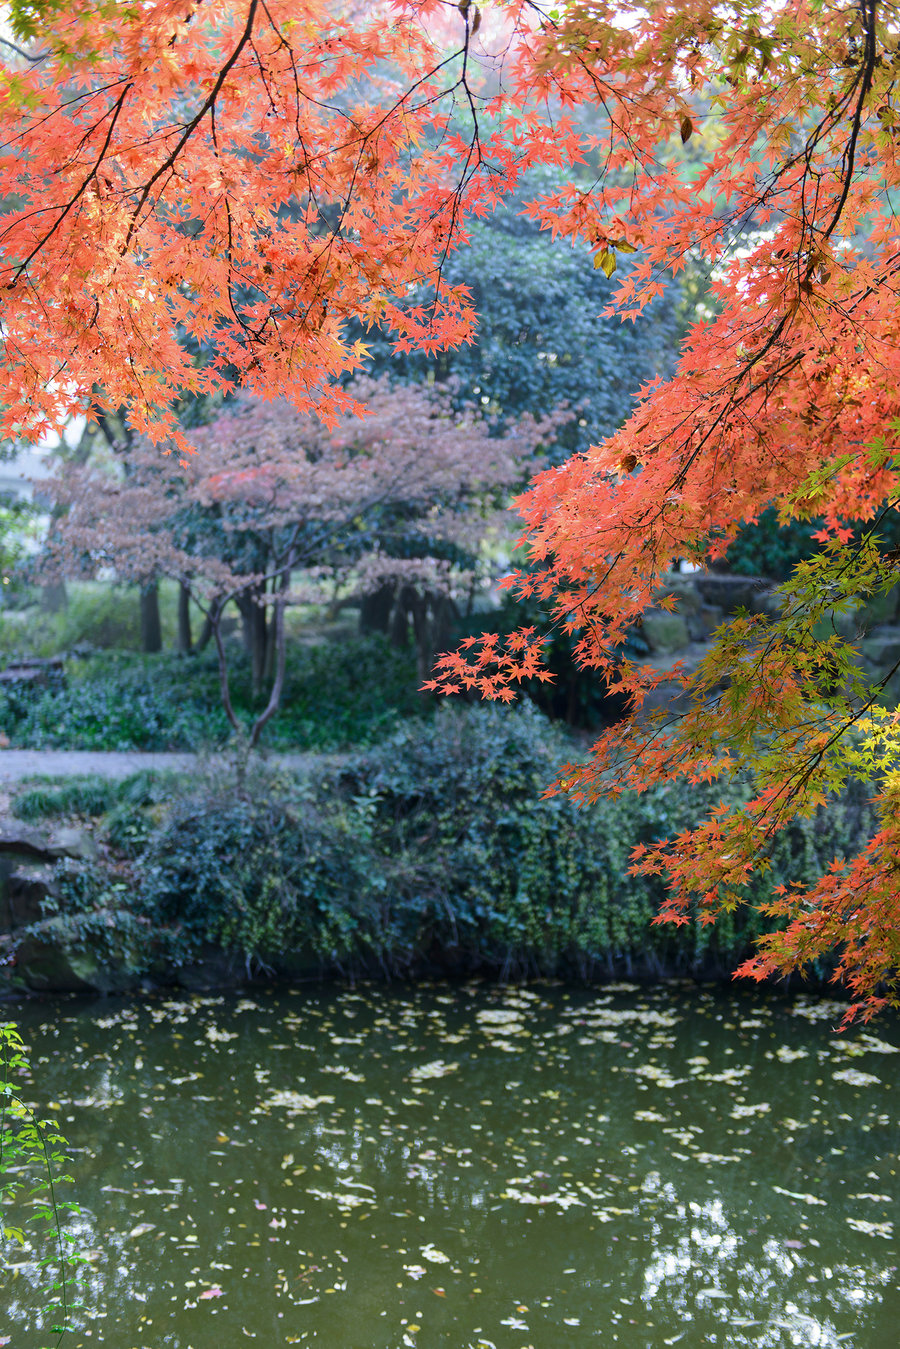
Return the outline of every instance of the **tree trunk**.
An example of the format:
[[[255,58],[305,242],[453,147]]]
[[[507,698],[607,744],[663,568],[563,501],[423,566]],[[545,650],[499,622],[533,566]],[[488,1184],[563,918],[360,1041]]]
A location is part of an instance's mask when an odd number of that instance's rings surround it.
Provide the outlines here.
[[[386,630],[391,645],[398,650],[409,646],[410,636],[410,627],[409,623],[410,613],[414,611],[417,596],[417,592],[412,587],[404,585],[395,587],[394,603]]]
[[[201,631],[195,647],[193,648],[194,654],[199,655],[205,650],[214,633],[214,623],[209,611],[205,616]]]
[[[66,611],[68,604],[68,598],[65,581],[59,580],[44,585],[41,589],[41,606],[47,613],[57,613]]]
[[[389,582],[382,585],[375,591],[370,594],[364,595],[361,601],[359,615],[359,629],[361,633],[376,631],[383,633],[388,633],[395,597],[395,585]]]
[[[265,606],[260,602],[262,595],[259,587],[254,587],[237,596],[236,600],[242,619],[244,644],[250,658],[251,668],[252,691],[254,698],[259,696],[263,687],[266,669],[267,617]]]
[[[181,582],[179,586],[177,618],[177,640],[178,650],[185,653],[191,652],[193,648],[190,609],[190,591],[185,583]]]
[[[142,649],[145,654],[158,653],[162,647],[162,637],[159,604],[158,583],[154,581],[140,589],[140,620]]]
[[[432,677],[435,657],[451,643],[454,622],[459,618],[457,607],[452,599],[443,593],[428,591],[420,593],[413,587],[405,587],[406,607],[412,616],[417,659],[417,673],[423,682]]]
[[[263,610],[266,628],[265,677],[267,682],[274,679],[277,665],[278,630],[279,622],[283,628],[283,615],[279,620],[278,609],[283,609],[283,605],[274,604]],[[279,590],[283,591],[288,587],[283,577],[279,586]]]

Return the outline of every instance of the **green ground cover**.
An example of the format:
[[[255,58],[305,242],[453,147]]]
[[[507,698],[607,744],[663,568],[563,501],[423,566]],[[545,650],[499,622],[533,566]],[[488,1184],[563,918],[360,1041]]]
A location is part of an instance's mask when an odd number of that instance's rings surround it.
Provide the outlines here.
[[[197,656],[169,652],[151,656],[110,649],[67,661],[64,687],[33,688],[17,683],[0,691],[0,729],[16,747],[99,750],[200,750],[223,745],[232,734],[220,701],[215,654],[210,649]],[[296,640],[290,646],[282,711],[265,729],[264,741],[270,748],[329,751],[370,744],[394,728],[401,717],[426,714],[428,707],[416,692],[415,658],[410,652],[394,649],[378,634],[362,637],[344,634],[340,639],[309,644]],[[249,724],[259,701],[252,696],[249,661],[238,649],[232,654],[232,696],[238,715]]]
[[[683,792],[659,789],[581,810],[564,797],[540,799],[558,766],[574,753],[570,738],[528,705],[516,710],[481,707],[442,707],[431,721],[410,721],[381,745],[297,778],[255,763],[242,781],[224,774],[220,765],[189,780],[141,774],[122,783],[82,781],[34,786],[19,793],[13,808],[25,820],[82,822],[101,847],[96,860],[60,862],[42,921],[19,935],[22,966],[40,964],[42,942],[94,959],[101,986],[150,978],[164,983],[199,961],[225,956],[235,970],[289,975],[446,972],[589,975],[613,971],[726,973],[763,929],[755,909],[741,908],[711,929],[695,922],[682,929],[649,926],[663,893],[660,880],[626,874],[632,846],[686,828],[717,799],[741,800],[740,784]],[[848,797],[841,808],[787,830],[774,847],[771,872],[754,880],[750,900],[781,880],[812,880],[836,854],[856,851],[872,827],[871,811],[862,797]]]

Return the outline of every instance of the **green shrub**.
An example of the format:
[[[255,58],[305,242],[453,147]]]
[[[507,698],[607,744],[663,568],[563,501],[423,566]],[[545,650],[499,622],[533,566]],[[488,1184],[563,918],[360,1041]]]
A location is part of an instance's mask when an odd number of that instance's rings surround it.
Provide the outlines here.
[[[324,970],[406,972],[418,969],[562,974],[638,968],[648,973],[732,969],[764,928],[754,907],[742,907],[709,928],[696,920],[681,928],[651,925],[664,893],[661,879],[627,874],[631,848],[686,829],[722,799],[737,806],[747,797],[739,783],[653,790],[580,809],[565,797],[541,798],[559,766],[574,755],[571,740],[528,703],[518,709],[443,705],[431,722],[411,722],[375,750],[359,754],[343,766],[299,781],[254,766],[244,782],[198,778],[170,802],[166,786],[145,777],[116,787],[115,801],[99,826],[119,859],[104,869],[73,868],[59,912],[86,941],[94,930],[110,950],[110,914],[128,912],[121,929],[129,961],[192,961],[211,947],[241,954],[248,965],[289,967],[297,953]],[[749,897],[758,900],[782,880],[812,881],[837,854],[855,854],[873,829],[873,812],[860,789],[820,818],[795,824],[776,842],[769,874],[755,878]],[[152,934],[141,955],[137,932]]]
[[[208,944],[241,952],[247,961],[265,965],[285,952],[307,951],[336,966],[356,954],[354,935],[365,926],[373,886],[365,838],[356,836],[354,816],[333,796],[324,810],[316,805],[316,795],[281,782],[267,798],[231,790],[212,795],[205,790],[178,802],[166,824],[152,838],[139,864],[139,889],[142,911],[156,924],[177,933],[185,959]]]
[[[116,803],[119,785],[111,781],[85,776],[73,778],[61,784],[50,780],[30,786],[16,797],[13,803],[14,814],[27,822],[69,816],[96,817],[109,810]]]
[[[59,690],[16,688],[0,693],[0,727],[17,746],[98,750],[194,750],[225,745],[232,733],[220,703],[218,673],[214,652],[208,651],[198,657],[168,653],[150,657],[107,652],[66,664],[66,686]],[[393,650],[380,635],[314,646],[292,643],[281,712],[267,727],[263,739],[270,748],[331,751],[354,745],[370,745],[396,726],[401,717],[428,711],[418,693],[414,655]],[[259,707],[252,694],[249,664],[242,652],[232,654],[232,698],[238,715],[248,724]]]

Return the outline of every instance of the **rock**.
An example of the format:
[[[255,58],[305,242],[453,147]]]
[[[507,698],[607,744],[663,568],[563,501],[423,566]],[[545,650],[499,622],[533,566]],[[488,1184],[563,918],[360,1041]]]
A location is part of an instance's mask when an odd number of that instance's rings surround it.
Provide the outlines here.
[[[784,596],[773,587],[755,591],[751,599],[750,609],[753,613],[766,614],[776,619],[781,616],[784,603]]]
[[[686,620],[688,631],[692,641],[706,641],[723,622],[724,616],[722,609],[717,605],[698,604],[697,610],[692,614],[687,615]]]
[[[705,603],[720,608],[724,614],[731,614],[742,608],[752,612],[762,612],[754,607],[754,601],[761,591],[772,591],[769,583],[763,579],[734,575],[711,573],[695,573],[691,579],[698,593]]]
[[[661,711],[675,715],[683,713],[696,705],[696,694],[685,689],[680,680],[673,677],[647,692],[641,707],[635,714],[635,720],[639,723]],[[645,662],[662,675],[678,668],[689,677],[695,673],[699,665],[709,653],[709,646],[703,642],[691,642],[684,650],[666,655],[652,658]],[[707,697],[714,697],[728,682],[724,679],[708,692]]]
[[[696,614],[702,603],[702,599],[689,576],[682,576],[676,572],[665,577],[658,589],[653,592],[653,599],[655,603],[663,598],[671,596],[676,599],[676,611],[683,616]]]
[[[54,936],[62,936],[58,920],[48,920],[43,926],[41,935],[28,938],[18,948],[15,959],[17,972],[29,989],[44,992],[77,992],[82,993],[110,991],[102,977],[98,961],[87,952],[67,950],[61,941],[54,941]]]
[[[889,592],[871,596],[858,613],[857,618],[858,625],[865,631],[878,626],[895,624],[898,614],[898,598],[900,598],[900,587],[895,586]]]
[[[77,827],[61,827],[55,831],[47,847],[52,855],[58,858],[65,857],[88,861],[95,860],[98,855],[98,847],[93,837],[87,830]]]
[[[44,919],[44,904],[55,895],[52,868],[45,866],[30,866],[26,863],[15,864],[11,859],[0,858],[0,931],[11,932]]]
[[[640,631],[654,654],[667,654],[682,650],[688,646],[690,639],[688,628],[684,618],[679,613],[670,613],[663,610],[651,609],[644,613]]]
[[[884,675],[900,660],[900,626],[882,626],[862,640],[862,653],[866,660]]]
[[[19,980],[31,991],[53,993],[90,993],[107,995],[132,991],[139,983],[139,977],[121,966],[104,964],[88,950],[72,948],[66,945],[62,918],[54,918],[44,922],[38,932],[21,943],[15,953],[15,969]]]
[[[43,862],[54,861],[60,854],[53,851],[45,834],[17,820],[8,818],[0,818],[0,855],[7,854],[28,858]]]

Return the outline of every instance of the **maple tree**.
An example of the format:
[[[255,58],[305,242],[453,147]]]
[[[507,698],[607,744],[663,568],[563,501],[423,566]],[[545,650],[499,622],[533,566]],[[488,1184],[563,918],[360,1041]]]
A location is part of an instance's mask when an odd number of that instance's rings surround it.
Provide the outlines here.
[[[447,388],[391,387],[385,379],[356,381],[349,392],[367,410],[364,419],[345,413],[332,426],[282,400],[247,399],[226,408],[205,425],[186,430],[193,451],[184,458],[162,454],[147,438],[115,439],[83,463],[62,462],[41,489],[54,505],[55,527],[45,545],[41,570],[46,576],[116,577],[146,586],[165,576],[176,580],[204,614],[218,653],[222,701],[232,727],[241,729],[231,700],[223,618],[232,601],[243,617],[255,693],[269,680],[269,697],[248,732],[251,748],[279,706],[286,658],[285,608],[292,603],[326,600],[337,588],[363,597],[387,585],[401,590],[413,607],[421,675],[429,673],[436,647],[427,619],[429,606],[465,593],[485,569],[480,547],[491,534],[501,540],[510,536],[505,504],[511,489],[527,480],[537,453],[567,416],[563,411],[539,420],[526,415],[500,436],[478,409],[454,410]]]
[[[189,449],[172,413],[173,397],[243,387],[254,396],[284,395],[327,420],[357,407],[341,380],[365,361],[364,343],[346,338],[346,320],[383,325],[399,350],[437,351],[472,337],[475,319],[465,290],[446,283],[445,261],[466,238],[467,221],[490,212],[537,165],[594,169],[537,194],[524,209],[544,230],[589,244],[623,320],[637,315],[673,275],[701,260],[713,277],[710,310],[688,331],[674,378],[651,387],[620,432],[537,479],[521,503],[534,567],[517,585],[555,600],[559,622],[579,632],[581,661],[639,706],[655,675],[621,658],[621,641],[675,558],[704,562],[721,554],[740,526],[774,503],[783,518],[824,518],[822,549],[783,585],[781,612],[733,622],[688,684],[694,700],[679,718],[633,721],[609,732],[557,785],[584,798],[677,777],[712,778],[744,768],[759,787],[750,806],[648,850],[635,863],[671,881],[664,917],[683,923],[697,894],[704,921],[738,900],[747,874],[764,863],[769,838],[794,815],[812,813],[849,777],[883,778],[881,830],[859,858],[837,864],[811,891],[775,895],[769,911],[783,923],[743,971],[761,978],[838,950],[838,971],[868,1013],[896,994],[900,922],[897,724],[859,674],[852,645],[829,626],[834,615],[895,584],[896,556],[879,545],[879,524],[897,497],[894,437],[898,426],[897,255],[892,196],[898,188],[898,14],[885,0],[789,0],[763,7],[748,0],[574,0],[548,12],[527,0],[324,4],[324,0],[164,0],[128,8],[57,1],[30,13],[30,48],[0,79],[0,114],[6,147],[0,166],[0,293],[5,361],[0,377],[5,429],[35,435],[102,389],[139,433]],[[526,633],[446,658],[439,683],[509,697],[511,682],[540,670],[540,638]],[[579,111],[602,107],[602,127],[585,130]],[[637,255],[620,284],[612,280],[621,253]],[[870,522],[859,543],[848,522]]]

